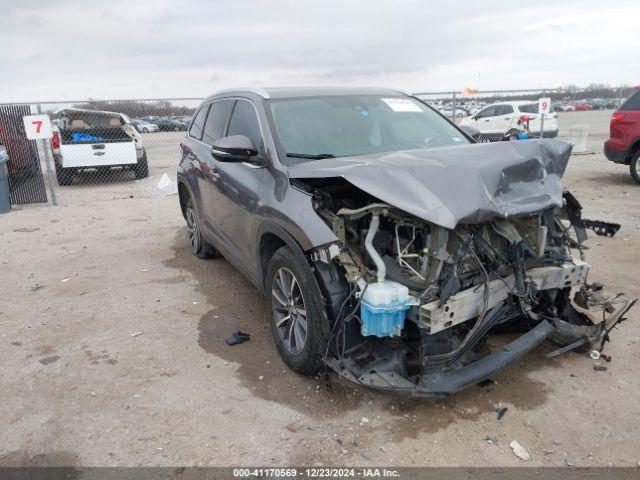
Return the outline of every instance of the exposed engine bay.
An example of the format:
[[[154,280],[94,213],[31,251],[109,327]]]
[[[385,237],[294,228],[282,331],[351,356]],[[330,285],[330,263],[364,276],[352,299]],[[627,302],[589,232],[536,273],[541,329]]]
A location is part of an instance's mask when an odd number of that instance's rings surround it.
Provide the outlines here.
[[[324,362],[342,376],[365,386],[431,397],[443,397],[488,378],[548,338],[558,347],[548,357],[580,348],[596,359],[600,356],[612,329],[621,322],[634,303],[622,294],[607,294],[602,285],[587,283],[590,266],[583,260],[588,229],[599,235],[614,236],[620,225],[582,219],[580,205],[571,193],[563,191],[561,206],[550,206],[537,211],[478,222],[460,222],[452,229],[408,213],[367,193],[341,177],[295,179],[297,186],[313,194],[315,210],[336,235],[338,241],[313,251],[310,258],[318,274],[330,278],[331,291],[324,292],[330,317],[326,332],[331,342]],[[492,352],[487,352],[488,334],[501,331],[520,332],[522,336]]]

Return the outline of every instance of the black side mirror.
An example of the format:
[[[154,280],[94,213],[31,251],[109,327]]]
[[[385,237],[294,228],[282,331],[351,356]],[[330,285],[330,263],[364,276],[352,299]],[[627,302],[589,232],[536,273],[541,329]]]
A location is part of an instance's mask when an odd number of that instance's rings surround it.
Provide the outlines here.
[[[246,162],[251,162],[252,157],[255,157],[258,153],[251,141],[248,137],[241,135],[234,135],[217,139],[213,144],[211,153],[214,158],[222,162],[235,162],[239,163]]]
[[[460,128],[468,135],[472,138],[477,141],[479,139],[481,132],[479,129],[471,125],[461,125]]]

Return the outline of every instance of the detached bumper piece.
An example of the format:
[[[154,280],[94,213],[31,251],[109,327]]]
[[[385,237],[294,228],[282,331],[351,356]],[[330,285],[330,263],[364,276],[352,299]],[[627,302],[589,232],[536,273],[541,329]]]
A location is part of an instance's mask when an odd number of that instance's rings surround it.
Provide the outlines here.
[[[550,323],[544,320],[534,328],[511,343],[503,347],[499,350],[477,361],[459,369],[422,375],[416,387],[416,394],[434,398],[443,398],[465,388],[476,384],[501,371],[509,365],[529,352],[545,340],[556,328]]]
[[[621,227],[621,225],[616,223],[607,222],[595,220],[582,219],[581,222],[584,228],[590,229],[600,236],[613,237],[618,231]]]
[[[398,354],[392,355],[388,353],[384,361],[380,361],[367,365],[365,369],[361,368],[353,358],[346,358],[342,361],[335,359],[327,359],[328,365],[341,376],[349,380],[369,388],[406,393],[410,395],[431,398],[443,398],[463,389],[476,384],[494,375],[535,348],[549,336],[556,328],[548,321],[542,321],[534,328],[511,343],[502,347],[497,351],[475,362],[462,367],[423,374],[413,381],[405,376],[402,360]],[[378,354],[384,353],[378,350]]]
[[[462,366],[463,358],[467,358],[474,346],[485,337],[490,329],[508,319],[513,319],[513,311],[504,304],[497,305],[481,320],[457,350],[443,355],[422,358],[425,369],[421,375],[409,375],[407,369],[407,352],[389,345],[374,343],[367,344],[366,351],[354,352],[342,359],[334,358],[326,360],[327,365],[342,377],[368,388],[390,391],[424,398],[444,398],[495,375],[531,351],[548,338],[565,346],[547,355],[548,359],[584,345],[591,345],[591,358],[598,358],[611,331],[617,324],[625,319],[624,315],[636,303],[620,295],[596,305],[598,299],[597,294],[590,290],[582,293],[583,298],[587,298],[592,307],[600,307],[608,313],[602,323],[579,325],[557,318],[546,318],[539,321],[533,328],[510,343],[483,357]]]

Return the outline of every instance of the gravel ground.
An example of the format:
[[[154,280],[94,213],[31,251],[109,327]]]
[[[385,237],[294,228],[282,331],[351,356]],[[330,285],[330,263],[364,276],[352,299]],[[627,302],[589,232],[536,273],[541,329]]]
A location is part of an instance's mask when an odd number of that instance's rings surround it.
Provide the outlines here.
[[[639,463],[640,379],[636,371],[639,361],[640,308],[635,310],[606,348],[613,359],[609,364],[573,352],[548,361],[543,355],[553,348],[548,344],[494,378],[495,384],[486,388],[474,387],[443,401],[408,400],[361,389],[333,377],[333,394],[327,395],[322,380],[292,374],[282,363],[270,338],[262,298],[226,260],[201,261],[190,255],[176,196],[148,199],[131,183],[115,183],[101,189],[102,202],[89,186],[70,187],[61,193],[62,207],[24,206],[0,217],[0,344],[0,465],[69,465],[73,466],[270,465],[507,466],[524,465],[635,466]],[[583,203],[585,217],[620,222],[623,228],[614,239],[591,238],[588,259],[593,265],[591,280],[604,282],[612,289],[640,297],[637,268],[640,263],[640,186],[633,184],[626,167],[610,164],[600,153],[611,112],[568,112],[560,117],[562,132],[578,122],[591,125],[590,145],[597,154],[572,156],[565,182]],[[237,329],[252,333],[251,341],[233,348],[225,345],[224,338]],[[532,456],[526,464],[513,454],[508,444],[515,438]],[[174,170],[172,164],[152,165],[152,174]],[[499,421],[497,410],[508,409]]]

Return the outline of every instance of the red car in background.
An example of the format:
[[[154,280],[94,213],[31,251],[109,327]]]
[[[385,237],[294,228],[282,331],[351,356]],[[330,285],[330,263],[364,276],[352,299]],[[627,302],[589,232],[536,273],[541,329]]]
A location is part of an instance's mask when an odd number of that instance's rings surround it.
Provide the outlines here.
[[[576,102],[574,106],[575,107],[575,111],[580,111],[593,110],[594,108],[591,104],[584,102]]]
[[[605,156],[612,162],[629,165],[631,175],[636,182],[640,184],[640,86],[634,87],[634,92],[614,113],[610,122],[610,138],[605,141],[604,148]]]

